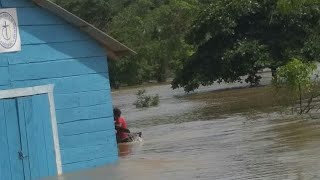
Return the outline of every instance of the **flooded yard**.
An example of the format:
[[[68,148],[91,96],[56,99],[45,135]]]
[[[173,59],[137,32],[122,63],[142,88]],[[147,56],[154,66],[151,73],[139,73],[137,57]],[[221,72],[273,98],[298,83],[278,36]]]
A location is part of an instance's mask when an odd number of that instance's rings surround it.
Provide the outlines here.
[[[237,86],[244,86],[241,84],[219,85],[203,88],[192,94],[185,95],[182,90],[172,91],[168,85],[154,86],[146,88],[147,92],[160,95],[160,105],[154,108],[139,110],[132,105],[136,98],[135,94],[139,88],[112,92],[114,104],[121,108],[131,130],[143,132],[143,142],[129,145],[120,145],[120,161],[116,164],[88,171],[62,176],[62,180],[80,180],[84,179],[97,180],[128,180],[188,180],[198,179],[208,180],[219,179],[223,180],[238,179],[284,179],[303,180],[320,179],[320,120],[315,116],[294,116],[277,112],[277,104],[269,87],[238,89],[232,89],[224,91],[212,91]]]

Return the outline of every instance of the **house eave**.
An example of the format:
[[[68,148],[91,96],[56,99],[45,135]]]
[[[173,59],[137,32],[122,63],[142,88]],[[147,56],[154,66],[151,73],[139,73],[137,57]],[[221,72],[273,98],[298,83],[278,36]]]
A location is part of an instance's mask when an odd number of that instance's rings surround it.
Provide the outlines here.
[[[100,43],[106,48],[108,56],[113,59],[116,59],[122,56],[138,54],[136,52],[118,41],[109,35],[105,33],[91,24],[87,22],[75,15],[58,5],[48,0],[33,0],[36,4],[50,11],[56,15],[64,19],[64,20],[77,27],[81,30],[85,32],[89,35],[94,39]]]

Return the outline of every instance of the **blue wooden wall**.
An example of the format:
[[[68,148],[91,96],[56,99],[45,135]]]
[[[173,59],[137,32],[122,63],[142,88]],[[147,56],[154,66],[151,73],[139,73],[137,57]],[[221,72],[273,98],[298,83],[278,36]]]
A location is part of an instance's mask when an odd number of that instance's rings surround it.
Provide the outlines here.
[[[60,18],[41,8],[35,5],[29,0],[0,0],[2,8],[17,8],[18,18],[22,43],[22,52],[0,54],[0,89],[9,89],[51,84],[55,85],[54,93],[63,168],[63,172],[67,172],[99,166],[117,161],[117,147],[114,134],[114,129],[112,113],[112,103],[108,72],[108,68],[105,51],[102,47],[88,36],[64,21]]]

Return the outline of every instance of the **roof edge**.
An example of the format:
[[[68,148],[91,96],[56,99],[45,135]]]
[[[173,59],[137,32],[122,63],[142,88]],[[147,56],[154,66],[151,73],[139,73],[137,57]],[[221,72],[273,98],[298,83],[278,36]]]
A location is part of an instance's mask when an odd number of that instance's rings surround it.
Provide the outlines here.
[[[58,5],[48,0],[31,0],[34,2],[38,5],[48,10],[73,25],[77,27],[81,30],[85,32],[97,41],[103,45],[104,45],[108,53],[107,54],[110,58],[115,59],[117,59],[122,56],[133,54],[137,54],[136,52],[118,41],[109,35],[79,17],[75,15]]]

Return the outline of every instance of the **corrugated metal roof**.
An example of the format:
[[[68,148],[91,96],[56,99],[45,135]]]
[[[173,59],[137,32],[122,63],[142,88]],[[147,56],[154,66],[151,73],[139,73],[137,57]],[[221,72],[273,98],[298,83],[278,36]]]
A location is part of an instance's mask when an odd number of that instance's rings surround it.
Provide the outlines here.
[[[136,54],[136,52],[118,41],[112,37],[100,30],[95,27],[94,26],[75,15],[56,4],[48,0],[33,0],[35,3],[44,8],[47,9],[56,15],[62,18],[68,22],[72,24],[88,34],[96,40],[105,46],[106,49],[109,57],[115,59],[121,56],[132,54]]]

